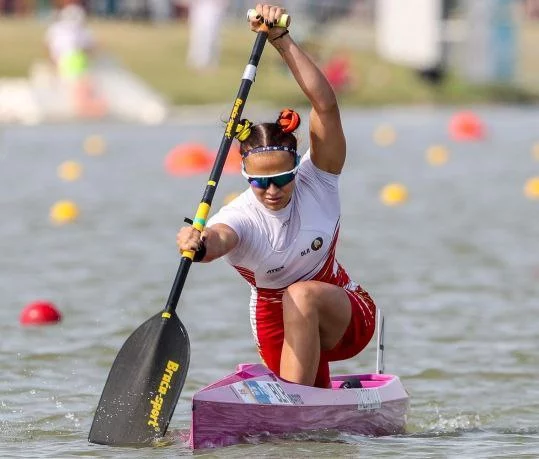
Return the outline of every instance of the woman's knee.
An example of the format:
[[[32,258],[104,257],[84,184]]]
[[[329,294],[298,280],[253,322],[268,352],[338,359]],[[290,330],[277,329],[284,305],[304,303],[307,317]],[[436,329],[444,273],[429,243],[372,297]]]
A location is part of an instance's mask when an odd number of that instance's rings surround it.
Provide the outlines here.
[[[304,322],[318,319],[316,286],[309,282],[298,282],[288,287],[283,295],[283,318],[285,322],[298,321]]]

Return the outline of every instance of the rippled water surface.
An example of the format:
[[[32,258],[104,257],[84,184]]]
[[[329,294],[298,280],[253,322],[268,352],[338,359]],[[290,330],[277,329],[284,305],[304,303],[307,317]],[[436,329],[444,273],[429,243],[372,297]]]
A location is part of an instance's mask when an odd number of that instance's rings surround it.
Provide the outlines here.
[[[477,110],[486,123],[489,135],[484,142],[459,144],[450,141],[446,132],[451,109],[394,109],[344,113],[349,153],[346,171],[342,178],[342,223],[339,259],[386,312],[386,371],[400,375],[412,398],[407,435],[371,439],[330,433],[260,442],[196,454],[201,457],[539,457],[539,201],[526,200],[522,190],[527,179],[539,175],[539,164],[530,151],[539,138],[539,109],[490,108]],[[181,178],[166,175],[162,158],[174,145],[199,139],[216,149],[223,133],[219,115],[211,114],[206,121],[151,127],[114,124],[0,127],[0,457],[47,457],[160,458],[192,455],[180,439],[189,428],[190,398],[197,389],[232,371],[238,362],[257,361],[248,323],[248,290],[239,276],[222,262],[192,267],[177,310],[191,338],[192,356],[187,381],[171,423],[170,433],[162,446],[142,449],[112,448],[88,444],[87,435],[103,385],[115,355],[130,333],[165,304],[179,260],[175,250],[175,232],[185,216],[192,216],[201,197],[207,174]],[[22,328],[17,319],[25,304],[40,297],[54,301],[65,317],[58,326]],[[48,222],[49,207],[60,199],[73,199],[82,212],[77,223],[57,228]],[[388,182],[399,182],[407,186],[410,198],[404,206],[390,208],[379,203],[378,192]],[[334,364],[335,372],[373,371],[375,356],[373,345],[356,359]],[[77,182],[62,182],[55,169],[64,160],[81,161],[85,175]],[[397,141],[387,148],[375,146],[371,132],[382,122],[391,123],[397,134]],[[440,143],[449,147],[450,161],[442,167],[431,167],[425,160],[426,147]],[[245,187],[239,175],[225,175],[219,186],[213,207],[218,209],[226,195]],[[92,157],[83,153],[82,143],[89,134],[100,134],[107,142],[106,155]]]

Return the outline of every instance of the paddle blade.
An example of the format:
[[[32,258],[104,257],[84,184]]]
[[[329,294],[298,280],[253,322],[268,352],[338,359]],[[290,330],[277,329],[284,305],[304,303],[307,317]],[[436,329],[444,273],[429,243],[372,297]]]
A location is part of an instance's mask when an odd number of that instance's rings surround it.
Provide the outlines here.
[[[150,444],[154,439],[164,436],[178,400],[186,378],[190,355],[190,347],[188,335],[176,313],[172,312],[168,318],[161,313],[155,315],[134,331],[121,348],[112,366],[97,408],[89,435],[89,442],[114,446],[141,445]]]

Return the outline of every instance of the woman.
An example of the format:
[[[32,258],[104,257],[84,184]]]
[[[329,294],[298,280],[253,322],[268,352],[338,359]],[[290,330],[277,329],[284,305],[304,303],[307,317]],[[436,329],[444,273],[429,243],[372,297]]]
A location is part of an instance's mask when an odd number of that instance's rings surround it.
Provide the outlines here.
[[[287,30],[273,26],[284,12],[282,8],[259,3],[256,8],[259,17],[251,20],[251,29],[257,33],[262,21],[270,26],[268,40],[280,54],[312,106],[309,119],[310,149],[301,159],[297,152],[297,140],[293,133],[299,124],[299,114],[285,109],[276,122],[253,125],[244,119],[240,124],[237,135],[243,160],[243,173],[251,187],[211,218],[202,234],[191,226],[182,228],[176,236],[179,251],[196,250],[195,261],[209,262],[222,256],[251,284],[251,324],[260,355],[268,367],[282,378],[292,382],[326,388],[330,386],[329,362],[353,357],[368,344],[374,332],[376,307],[368,294],[352,281],[334,257],[339,228],[340,212],[338,180],[345,161],[346,146],[335,94],[323,74],[293,40]]]

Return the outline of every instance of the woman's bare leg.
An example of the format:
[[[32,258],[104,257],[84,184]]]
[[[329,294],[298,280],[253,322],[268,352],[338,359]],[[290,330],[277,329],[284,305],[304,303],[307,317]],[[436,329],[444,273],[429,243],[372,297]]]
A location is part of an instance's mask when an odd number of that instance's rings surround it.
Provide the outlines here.
[[[351,306],[348,296],[342,287],[316,281],[296,282],[288,288],[283,296],[284,341],[281,355],[280,376],[287,380],[306,385],[313,385],[316,377],[320,358],[320,351],[332,349],[343,336],[350,322],[351,316]]]

